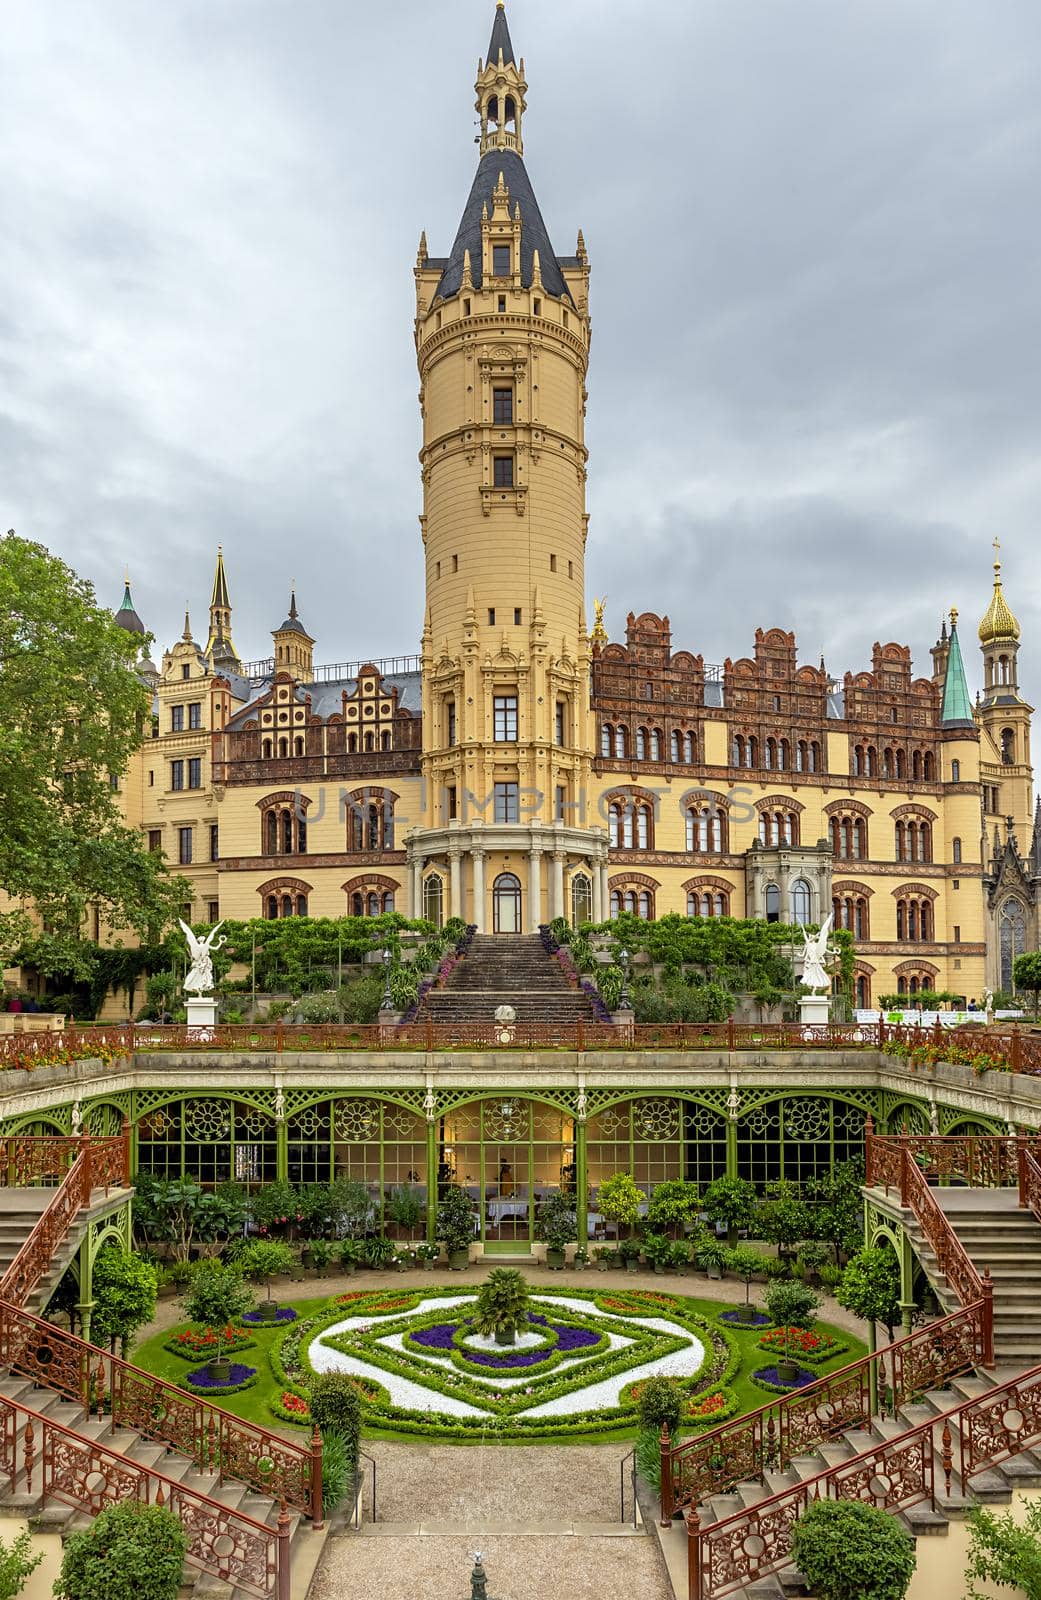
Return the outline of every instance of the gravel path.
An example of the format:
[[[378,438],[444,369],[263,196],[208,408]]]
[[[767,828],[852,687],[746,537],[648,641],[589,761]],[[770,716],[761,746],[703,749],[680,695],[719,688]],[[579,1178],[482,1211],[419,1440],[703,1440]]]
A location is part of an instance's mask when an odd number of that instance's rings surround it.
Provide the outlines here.
[[[522,1537],[494,1536],[481,1539],[480,1547],[488,1580],[488,1593],[496,1600],[556,1600],[563,1596],[595,1600],[671,1600],[672,1595],[655,1541],[649,1537],[618,1538],[592,1537]],[[380,1538],[347,1536],[329,1541],[310,1593],[313,1600],[387,1600],[387,1596],[407,1596],[409,1600],[461,1600],[469,1591],[475,1541],[466,1537]]]
[[[412,1523],[439,1521],[489,1526],[562,1520],[608,1523],[619,1518],[619,1464],[629,1447],[625,1442],[593,1447],[487,1446],[456,1447],[371,1440],[362,1447],[377,1460],[378,1513],[381,1521]]]

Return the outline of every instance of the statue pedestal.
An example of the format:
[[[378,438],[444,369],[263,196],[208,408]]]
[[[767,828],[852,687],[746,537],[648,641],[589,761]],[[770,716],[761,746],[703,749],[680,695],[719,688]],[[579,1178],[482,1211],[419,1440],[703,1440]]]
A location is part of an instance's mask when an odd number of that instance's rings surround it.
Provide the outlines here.
[[[826,994],[808,994],[802,996],[800,1003],[800,1022],[805,1025],[827,1025],[830,1020],[830,997]]]
[[[189,1029],[203,1029],[212,1030],[217,1024],[217,1002],[215,996],[190,997],[186,999],[187,1025]]]

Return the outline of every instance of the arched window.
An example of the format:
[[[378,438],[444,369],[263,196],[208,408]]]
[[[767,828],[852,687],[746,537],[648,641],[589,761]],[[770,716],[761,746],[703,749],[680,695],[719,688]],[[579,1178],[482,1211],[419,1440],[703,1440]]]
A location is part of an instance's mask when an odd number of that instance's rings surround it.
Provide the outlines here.
[[[278,755],[280,759],[286,759],[288,756],[288,739],[285,737],[280,737],[278,741]]]
[[[647,891],[641,891],[639,897],[639,915],[641,919],[647,921],[652,920],[652,902],[650,893]]]
[[[388,751],[391,749],[391,733],[388,731],[382,731],[380,738],[380,742],[381,750]]]
[[[777,764],[777,748],[775,739],[769,737],[765,742],[765,750],[764,765],[767,770],[774,770]]]
[[[735,735],[732,740],[731,762],[732,766],[741,767],[745,766],[745,741],[742,735]]]
[[[700,906],[699,897],[695,892],[691,891],[687,893],[687,916],[691,918],[696,917],[700,915]]]
[[[627,745],[627,733],[624,727],[620,726],[615,729],[614,736],[614,751],[615,759],[624,759],[626,755]]]
[[[277,920],[279,913],[279,904],[277,896],[272,895],[267,898],[266,904],[267,908],[266,913],[268,920]]]
[[[523,931],[522,918],[522,894],[520,880],[513,873],[502,873],[495,881],[493,888],[493,906],[494,932],[498,934],[518,934]]]
[[[673,731],[670,737],[670,759],[674,764],[678,764],[681,759],[681,744],[679,732]]]
[[[269,738],[265,738],[262,742],[262,758],[266,760],[272,758],[273,746],[273,741]]]
[[[779,770],[785,771],[789,769],[791,764],[791,748],[788,739],[781,739],[778,746],[778,762]]]
[[[296,736],[294,739],[294,755],[298,757],[303,757],[305,752],[305,742],[303,736]]]
[[[758,741],[755,736],[749,736],[747,743],[747,758],[746,765],[750,768],[755,768],[758,763]]]
[[[612,755],[613,745],[613,732],[611,726],[604,724],[601,729],[601,756],[606,759],[610,759]]]
[[[1003,764],[1010,765],[1014,764],[1016,759],[1016,738],[1014,729],[1009,726],[1001,730],[1001,757]]]
[[[696,741],[693,733],[689,732],[684,734],[683,742],[684,752],[683,760],[685,764],[690,765],[694,764],[696,757]]]
[[[646,759],[647,755],[647,734],[645,729],[641,727],[637,730],[635,755],[637,760],[641,761]]]
[[[952,859],[955,864],[962,864],[962,840],[958,837],[954,837],[952,841]]]
[[[923,759],[923,776],[924,780],[930,782],[935,781],[935,758],[932,752],[926,752]]]
[[[796,879],[791,886],[791,896],[792,916],[794,923],[800,926],[808,926],[812,916],[812,892],[809,883],[802,879]]]
[[[820,744],[816,741],[812,741],[809,749],[810,763],[810,771],[815,773],[822,769],[820,760],[821,750]]]
[[[713,804],[689,807],[686,814],[686,848],[689,853],[704,854],[710,853],[719,854],[726,850],[724,813]]]
[[[386,790],[364,789],[353,792],[345,801],[347,825],[347,851],[354,854],[370,854],[394,850],[394,805],[396,797]]]
[[[1002,905],[999,918],[1000,987],[1010,992],[1014,987],[1013,974],[1015,958],[1026,950],[1026,918],[1022,907],[1016,900],[1008,899]]]
[[[906,779],[906,755],[905,751],[901,749],[896,752],[896,776],[898,780],[902,780]]]
[[[767,887],[766,894],[766,921],[771,922],[778,922],[780,918],[781,901],[779,888],[772,884]]]
[[[572,926],[578,928],[592,921],[592,886],[590,878],[584,873],[578,873],[572,878],[571,893]]]
[[[656,729],[652,729],[650,735],[650,759],[656,762],[660,761],[662,756],[662,736],[660,730]]]
[[[951,763],[951,781],[955,783],[960,782],[960,761],[954,758]]]
[[[425,919],[439,928],[443,925],[444,915],[444,886],[442,878],[437,874],[432,874],[424,880],[423,891],[423,914]]]
[[[356,754],[358,751],[358,735],[353,732],[348,735],[347,742],[347,748],[348,754]]]
[[[802,772],[807,770],[808,760],[808,749],[806,741],[799,741],[796,748],[796,772]]]
[[[299,917],[306,917],[308,914],[307,898],[301,895],[297,897],[296,914]]]
[[[611,918],[616,919],[621,913],[622,907],[621,894],[616,890],[611,892],[610,897],[610,910]]]

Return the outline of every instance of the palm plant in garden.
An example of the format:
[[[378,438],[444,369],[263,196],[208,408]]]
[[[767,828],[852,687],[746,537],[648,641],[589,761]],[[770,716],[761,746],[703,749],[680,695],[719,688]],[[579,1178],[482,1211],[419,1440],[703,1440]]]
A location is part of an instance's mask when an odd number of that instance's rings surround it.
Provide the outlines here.
[[[508,1345],[515,1343],[517,1329],[527,1324],[529,1307],[529,1292],[527,1282],[517,1269],[495,1268],[480,1288],[472,1321],[475,1331],[481,1335],[494,1337],[497,1344]]]
[[[227,1380],[230,1370],[229,1363],[222,1358],[223,1343],[227,1330],[234,1320],[252,1308],[255,1296],[243,1280],[241,1268],[237,1265],[226,1265],[215,1259],[206,1259],[197,1264],[192,1274],[183,1304],[187,1319],[201,1324],[214,1334],[216,1342],[216,1355],[209,1365],[209,1377],[216,1382]]]

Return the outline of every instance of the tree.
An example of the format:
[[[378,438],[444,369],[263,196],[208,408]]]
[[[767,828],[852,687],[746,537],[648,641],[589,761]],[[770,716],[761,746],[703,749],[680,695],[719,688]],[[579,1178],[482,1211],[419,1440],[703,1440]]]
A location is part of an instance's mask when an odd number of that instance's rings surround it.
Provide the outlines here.
[[[659,1436],[663,1427],[667,1427],[671,1436],[675,1436],[679,1428],[686,1399],[684,1387],[678,1380],[664,1376],[652,1376],[641,1385],[638,1403],[640,1429]]]
[[[1015,957],[1013,968],[1013,979],[1016,989],[1024,989],[1033,993],[1034,1001],[1034,1017],[1038,1020],[1039,993],[1041,995],[1041,952],[1035,951],[1021,954]]]
[[[814,1236],[830,1244],[834,1251],[836,1265],[841,1264],[841,1255],[858,1249],[863,1242],[863,1165],[858,1161],[848,1161],[835,1166],[828,1175],[808,1181],[805,1192],[811,1208],[810,1219]]]
[[[1010,1513],[997,1514],[979,1507],[970,1510],[967,1520],[970,1535],[969,1562],[965,1573],[968,1600],[987,1600],[975,1585],[975,1580],[987,1581],[1000,1587],[1020,1590],[1031,1600],[1041,1600],[1041,1502],[1026,1502],[1024,1508],[1025,1526],[1018,1525]]]
[[[27,1530],[15,1538],[9,1546],[0,1538],[0,1600],[12,1600],[20,1594],[28,1578],[43,1559],[43,1552],[33,1553],[31,1533]]]
[[[745,1320],[752,1320],[752,1314],[750,1310],[750,1292],[752,1279],[758,1275],[766,1275],[771,1265],[769,1258],[746,1246],[739,1246],[728,1253],[726,1264],[745,1284],[746,1295],[744,1309]]]
[[[790,1254],[793,1248],[810,1235],[812,1226],[809,1208],[803,1199],[797,1186],[791,1180],[779,1179],[767,1186],[766,1197],[756,1213],[755,1224],[764,1239],[776,1245],[780,1254]]]
[[[103,1509],[85,1531],[72,1534],[66,1542],[60,1575],[53,1588],[57,1600],[176,1600],[181,1581],[188,1542],[179,1518],[163,1506],[146,1506],[132,1499]]]
[[[236,1317],[240,1317],[254,1305],[253,1293],[244,1282],[238,1265],[228,1266],[215,1259],[203,1259],[194,1269],[183,1305],[187,1318],[213,1331],[217,1345],[216,1361],[220,1363],[225,1331]]]
[[[150,698],[137,672],[147,640],[117,625],[111,613],[97,604],[92,587],[42,546],[9,533],[0,540],[0,891],[31,906],[48,930],[46,957],[53,970],[75,973],[85,957],[80,933],[88,910],[96,909],[110,929],[131,929],[142,937],[166,925],[190,893],[186,880],[168,877],[160,854],[146,850],[140,832],[125,825],[110,780],[123,774],[151,719]],[[20,910],[0,912],[0,954],[10,958],[34,930],[30,918]]]
[[[701,1204],[699,1192],[696,1185],[684,1179],[660,1181],[651,1192],[647,1213],[647,1226],[656,1231],[663,1231],[674,1237],[697,1221]]]
[[[116,1341],[120,1342],[121,1355],[125,1360],[136,1330],[150,1321],[156,1312],[157,1276],[155,1267],[134,1253],[111,1248],[102,1249],[94,1266],[92,1280],[94,1301],[91,1318],[92,1334],[95,1342],[109,1338],[111,1351],[115,1355]]]
[[[271,1300],[271,1279],[277,1274],[290,1272],[294,1262],[293,1253],[288,1244],[280,1241],[255,1239],[250,1241],[239,1253],[236,1263],[242,1274],[254,1281],[267,1283],[267,1301]]]
[[[817,1295],[800,1283],[776,1279],[768,1287],[766,1295],[767,1310],[775,1325],[784,1330],[784,1364],[791,1364],[790,1334],[792,1329],[810,1330],[813,1326],[820,1303]]]
[[[737,1177],[720,1177],[712,1182],[704,1193],[704,1209],[710,1221],[726,1227],[728,1235],[728,1243],[732,1246],[736,1244],[739,1229],[749,1226],[755,1213],[757,1198],[754,1185],[747,1180]]]
[[[876,1507],[857,1500],[817,1500],[794,1525],[792,1536],[792,1556],[812,1593],[821,1600],[904,1600],[916,1567],[915,1543],[891,1515]]]
[[[845,1268],[842,1279],[835,1289],[835,1298],[839,1304],[870,1323],[873,1337],[875,1322],[883,1322],[892,1343],[894,1326],[900,1315],[900,1268],[893,1253],[889,1248],[865,1247],[855,1254]]]
[[[641,1210],[647,1199],[646,1194],[637,1187],[631,1174],[623,1171],[612,1175],[601,1184],[598,1192],[597,1207],[604,1218],[615,1223],[619,1229],[625,1228],[632,1232],[640,1220]]]

